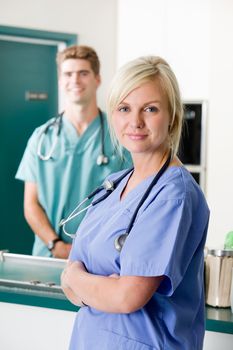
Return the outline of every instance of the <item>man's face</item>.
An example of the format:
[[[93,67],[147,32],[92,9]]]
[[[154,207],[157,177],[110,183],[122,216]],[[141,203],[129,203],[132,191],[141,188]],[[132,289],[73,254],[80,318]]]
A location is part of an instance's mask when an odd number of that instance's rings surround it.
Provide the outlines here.
[[[92,100],[96,98],[96,91],[100,83],[100,75],[95,75],[91,67],[90,62],[84,59],[67,59],[61,64],[59,72],[59,85],[61,89],[65,95],[67,103],[68,102],[82,105],[86,105],[92,102]]]

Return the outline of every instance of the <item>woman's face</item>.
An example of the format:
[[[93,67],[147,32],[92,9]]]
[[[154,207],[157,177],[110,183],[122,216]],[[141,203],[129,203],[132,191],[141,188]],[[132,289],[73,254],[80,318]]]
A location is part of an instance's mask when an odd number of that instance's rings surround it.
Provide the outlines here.
[[[112,123],[119,143],[124,146],[127,150],[131,152],[133,159],[137,154],[144,155],[153,155],[157,153],[162,153],[168,149],[168,132],[170,120],[170,116],[168,110],[168,104],[167,99],[164,94],[163,94],[158,81],[143,83],[141,86],[131,91],[121,103],[117,106],[112,115]]]

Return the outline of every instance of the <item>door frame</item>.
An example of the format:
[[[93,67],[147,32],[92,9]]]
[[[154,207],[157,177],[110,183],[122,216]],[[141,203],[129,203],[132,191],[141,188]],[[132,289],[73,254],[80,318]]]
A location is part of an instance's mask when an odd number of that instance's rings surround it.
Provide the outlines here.
[[[14,43],[29,43],[41,45],[46,46],[51,46],[55,47],[57,51],[61,51],[68,46],[77,44],[77,35],[72,33],[52,32],[40,30],[22,28],[7,26],[0,26],[0,42],[7,41]],[[58,104],[57,109],[62,108],[62,97],[58,89],[57,93],[58,99]],[[28,249],[27,245],[24,252],[20,253],[25,254]],[[56,62],[53,63],[56,65]]]
[[[69,33],[48,31],[34,29],[30,29],[21,27],[8,26],[0,25],[0,41],[3,40],[23,42],[27,42],[32,43],[46,45],[57,45],[58,51],[62,51],[65,47],[77,44],[78,40],[78,35],[73,33]],[[62,110],[64,105],[63,97],[58,89],[58,110]]]
[[[77,38],[78,38],[77,34],[70,33],[58,32],[40,30],[23,28],[23,27],[4,26],[0,25],[0,36],[9,36],[13,39],[14,37],[34,39],[41,39],[47,41],[53,41],[58,43],[65,43],[66,46],[74,45],[77,44]]]

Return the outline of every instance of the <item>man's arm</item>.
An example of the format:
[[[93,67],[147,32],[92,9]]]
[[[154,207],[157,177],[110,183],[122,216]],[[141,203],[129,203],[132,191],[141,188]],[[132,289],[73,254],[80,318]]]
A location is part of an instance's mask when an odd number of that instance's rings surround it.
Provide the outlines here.
[[[53,239],[57,238],[57,234],[52,227],[46,214],[44,210],[41,206],[38,200],[37,184],[32,182],[25,182],[24,197],[24,213],[26,220],[33,231],[37,235],[38,235],[41,240],[47,245],[49,241],[53,240]],[[66,259],[68,256],[71,248],[71,244],[66,243],[62,241],[58,241],[52,251],[53,256],[57,258],[62,258]]]

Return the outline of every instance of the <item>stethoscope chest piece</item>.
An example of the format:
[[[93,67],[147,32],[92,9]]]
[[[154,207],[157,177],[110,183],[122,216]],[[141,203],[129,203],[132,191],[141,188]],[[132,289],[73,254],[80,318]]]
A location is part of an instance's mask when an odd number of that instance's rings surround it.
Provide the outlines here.
[[[108,161],[108,157],[103,154],[100,154],[97,158],[96,163],[98,163],[96,164],[100,166],[103,165],[108,164],[109,160]]]
[[[121,252],[123,246],[128,236],[128,233],[124,233],[126,234],[123,234],[117,237],[114,242],[115,249],[119,252]]]

